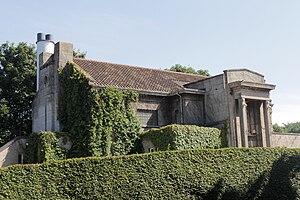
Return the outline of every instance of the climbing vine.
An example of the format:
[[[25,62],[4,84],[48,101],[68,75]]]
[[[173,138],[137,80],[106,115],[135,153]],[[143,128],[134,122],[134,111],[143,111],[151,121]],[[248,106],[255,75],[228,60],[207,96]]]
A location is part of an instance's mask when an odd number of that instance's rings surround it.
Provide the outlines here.
[[[28,163],[35,163],[55,160],[66,159],[67,157],[67,149],[63,147],[59,144],[61,139],[63,145],[64,144],[68,142],[68,137],[67,133],[57,132],[35,132],[30,135],[28,139],[28,143],[26,151],[26,158]]]
[[[93,156],[114,155],[128,154],[133,147],[135,141],[140,133],[140,126],[138,121],[131,106],[131,102],[137,101],[137,92],[129,90],[123,91],[119,89],[111,88],[103,88],[97,89],[91,86],[88,75],[72,63],[68,63],[63,69],[59,70],[59,75],[61,87],[60,103],[59,108],[59,120],[63,126],[63,130],[69,132],[73,145],[70,152],[71,157]]]

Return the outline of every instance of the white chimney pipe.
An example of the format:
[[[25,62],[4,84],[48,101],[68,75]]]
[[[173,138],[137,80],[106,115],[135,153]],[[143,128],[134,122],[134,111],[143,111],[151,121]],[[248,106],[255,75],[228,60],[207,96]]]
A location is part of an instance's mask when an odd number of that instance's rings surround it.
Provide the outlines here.
[[[39,74],[40,68],[39,55],[44,52],[50,53],[52,54],[54,53],[54,49],[55,45],[53,41],[53,36],[50,34],[45,35],[44,33],[38,33],[37,36],[37,43],[36,41],[37,47],[37,92],[39,89]]]

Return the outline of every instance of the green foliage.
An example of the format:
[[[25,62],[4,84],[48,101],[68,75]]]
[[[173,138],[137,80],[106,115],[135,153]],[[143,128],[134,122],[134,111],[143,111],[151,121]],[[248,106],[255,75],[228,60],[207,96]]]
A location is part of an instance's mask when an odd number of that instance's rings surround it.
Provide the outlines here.
[[[63,126],[63,131],[69,133],[73,144],[71,151],[71,155],[78,157],[93,155],[93,148],[91,140],[96,139],[95,136],[100,141],[102,136],[99,133],[98,129],[94,127],[98,125],[97,115],[98,115],[97,111],[99,110],[99,102],[98,104],[99,96],[97,91],[90,86],[89,81],[86,74],[85,74],[79,69],[74,67],[73,63],[68,63],[59,73],[59,78],[62,92],[59,104],[59,114],[58,118]]]
[[[39,132],[37,133],[33,133],[29,136],[27,150],[26,148],[27,154],[27,161],[30,163],[34,163],[57,160],[66,159],[67,157],[67,149],[60,147],[59,143],[60,139],[63,145],[63,142],[67,142],[69,138],[68,137],[66,133],[58,132]]]
[[[192,74],[196,74],[204,76],[210,76],[209,72],[207,71],[209,70],[203,70],[201,69],[197,71],[194,68],[190,67],[184,66],[180,64],[176,64],[174,65],[169,69],[165,69],[165,70],[177,72],[188,73]]]
[[[1,145],[18,136],[25,135],[29,135],[31,132],[31,106],[35,93],[36,88],[35,84],[36,76],[35,49],[33,45],[29,45],[25,43],[19,43],[18,45],[7,43],[0,45],[0,145]]]
[[[81,52],[80,49],[74,49],[73,52],[73,57],[76,58],[85,58],[87,53],[88,52]]]
[[[300,122],[290,122],[292,123],[283,124],[283,126],[281,126],[276,123],[273,126],[273,130],[274,132],[283,133],[300,133]]]
[[[99,90],[100,100],[100,109],[103,114],[100,118],[102,121],[102,126],[110,133],[109,137],[111,141],[111,152],[107,152],[106,155],[115,155],[128,154],[134,146],[134,142],[138,137],[140,133],[140,127],[138,119],[135,117],[135,113],[131,107],[131,102],[136,102],[138,97],[136,92],[130,90],[122,91],[118,89],[108,88],[102,88]]]
[[[130,103],[137,100],[137,93],[129,90],[122,91],[118,89],[106,88],[95,89],[89,84],[89,80],[87,75],[73,64],[69,63],[59,73],[62,92],[59,109],[59,119],[64,127],[64,131],[69,132],[73,144],[70,155],[73,157],[114,155],[128,154],[134,146],[135,141],[138,137],[140,133],[140,126],[131,107]]]
[[[224,123],[223,128],[221,130],[221,146],[222,148],[227,147],[228,147],[228,133],[229,135],[228,131],[229,132],[228,122],[227,119]]]
[[[210,76],[209,72],[207,71],[209,70],[205,70],[199,69],[201,70],[197,70],[197,74],[204,76]]]
[[[281,126],[276,123],[274,124],[273,125],[273,131],[279,133],[287,133],[287,129],[286,131],[285,127]]]
[[[147,154],[113,157],[80,158],[35,165],[12,166],[0,169],[0,199],[6,199],[134,199],[254,199],[262,199],[266,200],[281,199],[297,199],[300,194],[300,170],[299,165],[300,149],[258,148],[231,148],[233,149],[202,150],[198,149],[188,150],[158,152]]]
[[[165,127],[151,129],[147,131],[142,135],[142,139],[150,140],[156,148],[161,151],[170,150],[175,150],[195,148],[219,148],[221,145],[221,131],[215,128],[201,127],[193,125],[188,125],[172,124],[174,125],[163,126]]]

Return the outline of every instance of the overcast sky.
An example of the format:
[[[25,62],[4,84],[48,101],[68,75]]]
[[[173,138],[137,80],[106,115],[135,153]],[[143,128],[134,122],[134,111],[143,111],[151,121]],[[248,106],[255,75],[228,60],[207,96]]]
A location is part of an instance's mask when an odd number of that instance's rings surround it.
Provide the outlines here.
[[[52,33],[56,42],[61,41],[74,43],[74,47],[83,51],[87,51],[87,58],[102,61],[164,69],[178,63],[200,69],[206,69],[213,75],[222,73],[224,69],[241,68],[246,68],[256,71],[265,75],[266,82],[277,85],[276,89],[270,93],[274,103],[273,112],[273,122],[282,123],[300,121],[300,55],[300,0],[263,0],[218,0],[153,0],[149,1],[133,0],[62,0],[42,1],[38,0],[22,1],[11,0],[1,2],[1,17],[0,44],[7,41],[17,43],[22,41],[35,44],[37,32]]]

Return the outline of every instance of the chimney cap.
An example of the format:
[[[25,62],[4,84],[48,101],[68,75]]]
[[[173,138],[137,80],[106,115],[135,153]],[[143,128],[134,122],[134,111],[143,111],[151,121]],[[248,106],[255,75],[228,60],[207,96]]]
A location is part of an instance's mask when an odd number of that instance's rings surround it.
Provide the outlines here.
[[[51,34],[46,34],[45,39],[51,41],[53,41],[53,35]]]
[[[45,33],[37,33],[37,42],[42,41],[46,40],[45,39]]]

